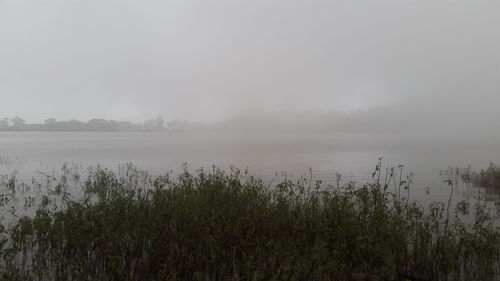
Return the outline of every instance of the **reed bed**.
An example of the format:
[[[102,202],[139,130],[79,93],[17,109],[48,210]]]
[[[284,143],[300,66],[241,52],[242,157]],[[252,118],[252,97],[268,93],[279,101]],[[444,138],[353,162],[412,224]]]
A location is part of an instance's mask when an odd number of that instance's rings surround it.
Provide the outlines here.
[[[462,179],[462,181],[468,184],[472,184],[479,187],[487,188],[493,190],[500,191],[500,167],[493,163],[490,163],[486,169],[481,169],[479,172],[472,170],[470,166],[464,169],[457,168],[453,169],[448,169],[448,174],[454,174]]]
[[[226,172],[217,168],[190,173],[187,169],[175,176],[171,173],[153,176],[129,163],[116,172],[101,168],[91,168],[83,179],[65,166],[61,177],[47,177],[47,182],[32,185],[30,190],[38,189],[25,206],[26,214],[12,209],[11,219],[4,219],[0,231],[1,280],[233,280],[489,280],[499,280],[500,233],[494,223],[495,219],[484,204],[470,205],[466,200],[456,204],[435,202],[425,208],[404,195],[411,187],[411,176],[403,177],[402,168],[382,170],[380,162],[376,167],[372,182],[360,186],[352,182],[344,185],[324,186],[305,177],[297,181],[285,180],[275,185],[270,185],[244,171],[233,169]],[[29,189],[14,178],[6,177],[1,181],[6,208],[19,197],[19,191]],[[464,223],[463,216],[473,216],[473,223]],[[50,192],[39,192],[51,185]],[[451,178],[449,184],[452,189],[454,184]]]

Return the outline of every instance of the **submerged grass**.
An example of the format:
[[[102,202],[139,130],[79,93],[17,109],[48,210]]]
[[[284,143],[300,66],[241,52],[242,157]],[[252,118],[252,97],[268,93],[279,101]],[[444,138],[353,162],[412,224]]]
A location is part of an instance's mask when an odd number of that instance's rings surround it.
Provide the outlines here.
[[[461,178],[464,182],[472,184],[476,186],[481,187],[492,189],[500,192],[500,167],[492,163],[491,162],[486,169],[482,169],[478,172],[473,170],[469,167],[462,169],[456,168],[454,172]]]
[[[353,183],[326,187],[305,178],[298,181],[285,180],[271,188],[261,180],[237,169],[226,172],[216,168],[209,171],[198,170],[194,175],[186,171],[175,177],[169,174],[154,177],[129,164],[116,173],[102,168],[90,169],[87,178],[80,183],[77,197],[71,197],[65,188],[69,177],[79,182],[79,176],[67,175],[55,180],[55,187],[50,194],[37,197],[34,215],[17,217],[0,227],[1,280],[318,280],[419,280],[499,280],[500,235],[489,212],[483,204],[471,206],[465,201],[451,207],[436,201],[426,209],[403,195],[410,188],[411,176],[406,180],[394,169],[384,174],[379,163],[373,176],[374,182],[359,186]],[[3,184],[6,189],[16,191],[16,180],[6,179]],[[472,224],[464,224],[461,217],[472,212],[474,219]]]

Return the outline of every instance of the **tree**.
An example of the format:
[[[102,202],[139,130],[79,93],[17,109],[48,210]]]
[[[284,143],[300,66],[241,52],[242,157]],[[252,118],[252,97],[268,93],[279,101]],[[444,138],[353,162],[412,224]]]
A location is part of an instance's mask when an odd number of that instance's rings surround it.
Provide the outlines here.
[[[15,116],[10,120],[13,128],[16,129],[20,129],[24,128],[26,124],[25,125],[25,120],[17,116]]]
[[[160,116],[155,119],[150,119],[145,121],[144,124],[144,129],[146,130],[157,131],[164,130],[164,119]]]
[[[0,120],[0,130],[7,130],[9,127],[9,119],[7,118],[2,118],[4,119]]]
[[[89,130],[94,131],[112,131],[116,130],[116,121],[110,120],[112,121],[109,121],[105,119],[91,119],[86,125]]]
[[[53,118],[48,118],[50,119],[46,119],[44,122],[45,126],[49,126],[53,125],[57,123],[57,120]]]
[[[44,128],[49,130],[53,130],[57,129],[57,120],[53,118],[49,118],[44,121]]]

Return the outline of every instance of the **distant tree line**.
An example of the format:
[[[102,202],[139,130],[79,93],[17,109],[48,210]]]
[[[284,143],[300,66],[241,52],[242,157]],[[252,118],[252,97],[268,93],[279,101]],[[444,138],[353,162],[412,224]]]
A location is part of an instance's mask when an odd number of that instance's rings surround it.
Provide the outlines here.
[[[17,116],[10,119],[6,118],[0,119],[0,131],[182,131],[188,129],[190,125],[187,121],[178,119],[170,121],[166,123],[162,117],[158,117],[153,119],[149,119],[140,124],[133,123],[128,121],[121,121],[101,119],[92,119],[87,122],[84,122],[73,119],[66,121],[59,121],[53,118],[46,119],[43,124],[29,124],[22,118]]]

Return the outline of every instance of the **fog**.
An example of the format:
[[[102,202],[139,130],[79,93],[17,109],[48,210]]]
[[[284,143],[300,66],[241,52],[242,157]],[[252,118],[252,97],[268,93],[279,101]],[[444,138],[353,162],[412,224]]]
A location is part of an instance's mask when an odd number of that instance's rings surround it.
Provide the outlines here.
[[[297,119],[322,130],[337,111],[355,116],[347,119],[360,119],[373,115],[377,116],[376,126],[357,125],[356,131],[388,129],[398,131],[404,128],[433,128],[432,132],[452,129],[463,133],[462,125],[483,133],[498,130],[496,108],[500,101],[500,32],[499,1],[296,1],[202,1],[180,0],[167,1],[95,0],[2,0],[0,4],[0,102],[1,117],[21,116],[30,122],[42,122],[47,118],[88,120],[92,118],[105,118],[138,122],[161,115],[168,120],[179,118],[216,126],[232,123],[244,116],[253,116],[254,127],[260,127],[258,118],[287,119],[292,125]],[[348,128],[350,123],[336,125]]]
[[[0,0],[0,254],[0,280],[155,280],[244,280],[248,279],[301,280],[500,280],[500,0]]]

